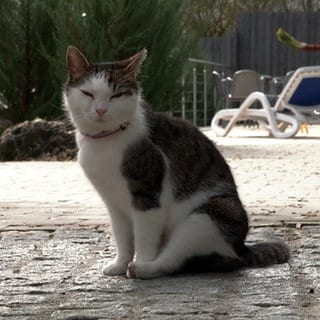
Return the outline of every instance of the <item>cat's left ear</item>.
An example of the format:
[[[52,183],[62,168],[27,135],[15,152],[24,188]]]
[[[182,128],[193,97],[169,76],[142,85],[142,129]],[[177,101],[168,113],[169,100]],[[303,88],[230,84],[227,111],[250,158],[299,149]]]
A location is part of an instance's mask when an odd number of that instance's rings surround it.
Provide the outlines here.
[[[126,60],[120,62],[120,63],[123,67],[122,73],[128,77],[135,79],[139,73],[141,69],[141,67],[147,55],[147,51],[148,50],[144,49],[139,52],[133,56]]]
[[[87,71],[88,71],[90,65],[88,61],[82,53],[76,48],[72,46],[69,46],[67,50],[66,56],[67,64],[69,75],[72,79],[79,79],[84,76]]]

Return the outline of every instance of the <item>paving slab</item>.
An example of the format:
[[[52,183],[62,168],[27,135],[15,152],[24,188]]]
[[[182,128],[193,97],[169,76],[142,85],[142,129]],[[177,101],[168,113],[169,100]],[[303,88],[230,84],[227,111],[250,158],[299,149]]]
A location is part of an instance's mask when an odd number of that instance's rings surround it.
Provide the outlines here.
[[[216,138],[211,130],[203,129],[204,133],[214,140],[219,148],[226,158],[234,174],[240,195],[254,225],[293,223],[319,223],[320,216],[320,126],[312,126],[308,135],[300,134],[296,139],[273,139],[265,136],[263,130],[238,129],[233,131],[231,137],[225,138]],[[22,225],[31,226],[78,224],[100,224],[109,223],[107,211],[93,188],[87,180],[76,162],[0,162],[0,229]]]
[[[178,275],[151,280],[130,280],[123,277],[104,277],[101,272],[102,268],[115,255],[107,212],[98,196],[84,176],[76,162],[0,162],[0,319],[32,320],[37,319],[77,320],[102,319],[232,319],[311,320],[320,318],[320,234],[319,230],[320,214],[320,127],[312,126],[308,135],[300,133],[297,138],[284,140],[268,138],[259,130],[238,128],[227,138],[216,138],[209,129],[203,129],[204,133],[214,140],[232,168],[240,195],[249,213],[252,226],[248,242],[260,241],[278,236],[288,242],[292,252],[292,258],[289,263],[262,269],[247,269],[227,274]]]
[[[228,138],[218,138],[214,136],[211,130],[205,130],[206,134],[214,140],[228,161],[233,171],[240,195],[250,215],[252,224],[301,222],[308,223],[320,222],[320,164],[318,160],[320,156],[320,126],[311,126],[309,134],[299,133],[294,139],[276,139],[268,137],[263,130],[243,128],[236,128]]]

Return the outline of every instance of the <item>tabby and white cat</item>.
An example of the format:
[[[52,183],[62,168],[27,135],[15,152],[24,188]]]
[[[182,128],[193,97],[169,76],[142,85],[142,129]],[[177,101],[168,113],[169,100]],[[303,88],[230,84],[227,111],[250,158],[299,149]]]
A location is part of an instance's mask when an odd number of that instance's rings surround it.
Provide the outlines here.
[[[117,248],[117,254],[115,260],[104,268],[103,273],[110,276],[126,274],[131,278],[152,278],[176,272],[208,272],[218,270],[231,270],[242,267],[255,267],[287,262],[289,258],[289,249],[283,242],[270,242],[248,246],[244,243],[248,230],[248,222],[247,215],[239,199],[234,180],[227,163],[211,141],[196,128],[188,122],[151,111],[141,98],[141,90],[136,79],[146,54],[146,49],[126,60],[109,63],[90,63],[79,50],[71,46],[67,51],[68,80],[63,91],[65,104],[73,122],[77,129],[78,159],[86,175],[102,198],[109,210],[113,233]]]

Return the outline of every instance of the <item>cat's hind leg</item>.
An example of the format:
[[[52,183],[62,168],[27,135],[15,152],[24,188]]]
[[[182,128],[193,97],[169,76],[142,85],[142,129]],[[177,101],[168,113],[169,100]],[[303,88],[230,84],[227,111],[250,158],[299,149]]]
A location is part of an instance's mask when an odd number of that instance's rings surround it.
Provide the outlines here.
[[[215,221],[207,214],[197,213],[195,212],[188,217],[184,222],[176,227],[173,231],[164,247],[155,260],[143,263],[135,262],[130,263],[127,272],[127,276],[131,278],[140,278],[144,279],[149,278],[153,278],[172,273],[180,269],[186,260],[195,256],[209,255],[215,253],[233,258],[237,258],[237,255],[230,244],[226,242],[221,232],[217,226]]]

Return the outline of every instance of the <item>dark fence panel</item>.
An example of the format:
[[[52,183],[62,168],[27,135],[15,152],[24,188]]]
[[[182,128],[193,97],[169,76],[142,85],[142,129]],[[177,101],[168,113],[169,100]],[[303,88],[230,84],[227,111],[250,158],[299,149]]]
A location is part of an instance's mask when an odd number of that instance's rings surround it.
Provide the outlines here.
[[[224,37],[218,38],[205,38],[201,40],[201,45],[206,55],[206,59],[210,61],[219,63],[225,66],[223,67],[217,68],[217,71],[224,73],[226,75],[230,75],[233,70],[237,68],[237,37],[236,33],[227,33]]]
[[[241,69],[253,69],[262,74],[269,74],[275,76],[285,75],[288,71],[304,66],[320,64],[320,51],[302,51],[291,48],[284,45],[277,40],[276,31],[281,27],[298,39],[305,42],[316,43],[320,43],[320,12],[299,12],[273,13],[260,12],[256,13],[245,13],[238,16],[237,23],[236,32],[227,34],[223,37],[219,38],[206,38],[202,40],[201,44],[208,60],[223,64],[231,68],[229,72],[232,73],[236,70]],[[224,72],[228,73],[227,68]]]

